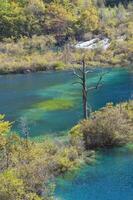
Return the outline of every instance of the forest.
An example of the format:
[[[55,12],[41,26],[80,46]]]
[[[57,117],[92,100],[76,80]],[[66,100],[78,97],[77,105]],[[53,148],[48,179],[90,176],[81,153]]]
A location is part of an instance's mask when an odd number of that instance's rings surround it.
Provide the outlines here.
[[[54,1],[32,0],[28,1],[24,0],[17,0],[19,1],[9,0],[5,1],[1,0],[0,5],[0,62],[0,73],[14,73],[30,71],[37,71],[51,69],[62,69],[70,68],[74,65],[78,65],[81,58],[81,49],[75,47],[76,44],[81,41],[89,41],[96,38],[101,39],[108,38],[109,42],[109,46],[105,51],[99,44],[98,48],[90,49],[86,50],[86,62],[92,66],[113,66],[130,65],[132,62],[133,28],[133,11],[132,1],[125,5],[125,1],[113,3],[115,1],[91,0],[93,1],[77,0],[71,1],[67,0],[61,1],[60,0]]]

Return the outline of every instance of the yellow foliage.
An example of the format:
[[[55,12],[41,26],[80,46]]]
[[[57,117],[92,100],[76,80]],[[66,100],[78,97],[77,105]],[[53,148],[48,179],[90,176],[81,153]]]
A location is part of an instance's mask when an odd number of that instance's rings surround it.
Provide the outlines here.
[[[98,28],[99,22],[99,18],[97,9],[93,6],[88,6],[90,7],[82,11],[80,16],[79,19],[78,23],[80,27],[81,26],[85,32],[90,31],[92,31]]]
[[[25,192],[25,186],[23,180],[19,178],[18,177],[14,170],[10,169],[12,170],[6,170],[4,173],[0,174],[0,199],[3,200],[8,200],[6,199],[15,200],[21,200],[25,199],[32,200],[41,200],[41,198],[37,195],[34,193]]]
[[[2,135],[6,134],[10,131],[11,125],[12,124],[8,121],[4,121],[4,117],[6,117],[4,115],[0,115],[0,135]]]

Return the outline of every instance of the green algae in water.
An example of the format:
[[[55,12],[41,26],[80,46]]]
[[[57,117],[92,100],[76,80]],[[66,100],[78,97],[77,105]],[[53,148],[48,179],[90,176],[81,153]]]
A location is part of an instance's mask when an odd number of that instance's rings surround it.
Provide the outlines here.
[[[39,111],[37,110],[39,109],[29,109],[27,112],[27,110],[23,112],[22,111],[22,116],[23,116],[31,122],[31,121],[35,121],[43,118],[44,113]]]
[[[25,117],[28,122],[31,136],[38,136],[47,134],[54,135],[62,135],[62,131],[66,131],[75,125],[82,117],[82,93],[80,84],[73,85],[72,83],[78,80],[74,77],[72,72],[57,72],[53,72],[44,72],[32,73],[25,75],[16,75],[0,76],[0,92],[1,96],[0,101],[1,108],[0,106],[1,113],[5,113],[7,118],[11,121],[15,121],[14,126],[14,130],[20,130],[19,119],[21,117]],[[132,74],[125,69],[118,69],[110,69],[108,73],[104,76],[103,81],[104,82],[103,86],[98,89],[100,90],[89,91],[88,96],[88,104],[91,104],[92,110],[96,110],[104,106],[107,102],[111,102],[118,103],[121,101],[125,101],[130,99],[131,97],[133,81],[132,80]],[[55,101],[54,100],[59,98],[69,100],[75,105],[69,109],[58,108],[60,110],[51,110],[42,109],[37,108],[38,103],[50,100]],[[99,77],[97,77],[101,70],[102,69],[96,69],[95,73],[88,74],[87,82],[89,87],[90,87],[96,84]],[[6,106],[10,103],[10,106]],[[107,68],[104,71],[108,70]]]
[[[66,110],[74,107],[74,105],[75,105],[73,100],[69,99],[57,98],[58,99],[53,99],[44,101],[36,104],[35,107],[42,110],[49,111],[64,110]]]

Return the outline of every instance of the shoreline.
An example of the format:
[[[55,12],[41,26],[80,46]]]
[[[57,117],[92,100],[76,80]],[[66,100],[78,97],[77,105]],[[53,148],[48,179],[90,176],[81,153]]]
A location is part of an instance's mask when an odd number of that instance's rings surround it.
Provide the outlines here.
[[[27,74],[41,72],[47,72],[52,71],[50,72],[65,71],[72,70],[74,67],[75,69],[80,67],[80,65],[71,66],[71,64],[69,67],[65,67],[63,68],[57,69],[54,67],[50,67],[50,68],[45,67],[29,68],[18,69],[11,71],[5,71],[0,69],[0,75],[8,75],[13,74],[11,75],[22,74]],[[110,65],[98,64],[100,65],[96,64],[98,65],[86,65],[89,66],[91,68],[128,68],[133,67],[133,64],[127,65]]]

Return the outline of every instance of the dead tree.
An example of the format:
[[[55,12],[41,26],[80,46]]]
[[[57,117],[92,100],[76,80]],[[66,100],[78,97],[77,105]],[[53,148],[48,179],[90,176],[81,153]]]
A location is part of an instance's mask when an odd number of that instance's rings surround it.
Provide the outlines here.
[[[23,117],[21,117],[20,120],[20,127],[24,138],[26,143],[26,147],[28,147],[28,141],[30,133],[27,121],[27,119]]]
[[[87,99],[88,91],[90,90],[97,89],[103,84],[101,84],[103,77],[105,74],[106,73],[101,73],[98,81],[96,85],[92,87],[89,87],[88,89],[87,85],[87,81],[86,83],[87,78],[87,74],[90,73],[92,73],[92,70],[89,69],[89,71],[86,67],[85,59],[83,57],[82,63],[82,67],[77,69],[73,69],[73,72],[75,76],[80,80],[73,83],[76,84],[80,84],[82,87],[82,94],[83,110],[83,115],[84,119],[87,119],[89,114],[88,101],[88,97]]]

